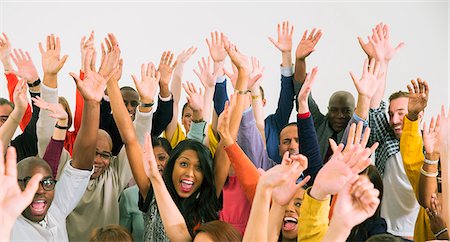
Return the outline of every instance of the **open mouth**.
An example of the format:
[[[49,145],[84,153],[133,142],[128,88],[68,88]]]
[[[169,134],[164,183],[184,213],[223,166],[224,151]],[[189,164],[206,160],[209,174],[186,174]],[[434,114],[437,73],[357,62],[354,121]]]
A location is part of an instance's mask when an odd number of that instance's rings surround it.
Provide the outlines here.
[[[288,231],[292,231],[297,229],[298,218],[291,217],[287,216],[289,217],[284,217],[283,224],[283,230]]]
[[[180,188],[182,192],[191,192],[193,188],[194,182],[191,180],[182,179],[180,182]]]
[[[46,208],[47,206],[47,202],[45,200],[40,199],[33,201],[30,206],[32,214],[37,216],[41,215],[45,215]]]

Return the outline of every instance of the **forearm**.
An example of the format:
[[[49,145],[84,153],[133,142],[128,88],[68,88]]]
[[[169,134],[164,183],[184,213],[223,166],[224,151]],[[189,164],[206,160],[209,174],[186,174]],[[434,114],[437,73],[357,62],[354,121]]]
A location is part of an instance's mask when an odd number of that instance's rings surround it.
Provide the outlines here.
[[[167,98],[171,95],[170,94],[169,86],[164,84],[161,84],[159,85],[160,89],[160,93],[159,95],[163,98]]]
[[[251,90],[252,100],[252,108],[256,123],[256,127],[257,127],[262,138],[264,147],[265,148],[266,143],[264,125],[265,127],[264,119],[264,115],[263,104],[261,95],[259,87],[259,85],[253,85],[257,87],[255,87]]]
[[[312,117],[309,113],[300,114],[300,112],[297,117],[298,134],[300,138],[299,149],[300,153],[304,155],[308,158],[308,168],[304,171],[304,175],[306,176],[310,175],[311,177],[310,181],[308,181],[308,185],[311,186],[313,185],[315,178],[317,174],[323,165],[323,158],[322,158],[316,133]]]
[[[5,74],[6,73],[10,71],[14,70],[11,60],[12,59],[8,56],[6,57],[1,59],[2,64],[3,64]]]
[[[214,155],[214,175],[216,190],[216,194],[218,198],[228,177],[230,166],[230,161],[224,149],[225,145],[224,146],[223,140],[221,140],[218,145],[218,147]]]
[[[170,241],[192,241],[189,231],[184,218],[169,193],[161,176],[156,176],[151,179],[155,197],[156,201],[158,205],[158,210],[160,214],[164,227],[164,229]]]
[[[431,200],[432,194],[437,192],[437,186],[438,186],[436,177],[432,177],[426,176],[421,173],[420,176],[419,180],[418,193],[418,201],[421,206],[425,208],[431,208]],[[434,173],[438,171],[438,164],[432,165],[425,163],[424,163],[422,167],[425,172]]]
[[[67,131],[66,129],[56,128],[55,126],[53,133],[53,139],[57,140],[61,140],[64,141],[66,136]],[[66,119],[62,120],[58,120],[56,124],[62,127],[66,127],[68,124],[68,120]]]
[[[97,138],[98,129],[99,125],[100,104],[95,101],[85,101],[83,111],[83,115],[80,129],[74,144],[73,153],[73,159],[72,166],[75,168],[85,170],[92,170],[93,161],[95,154]]]
[[[442,140],[440,146],[441,173],[442,182],[441,187],[442,185],[442,195],[443,201],[442,208],[444,221],[446,221],[447,225],[450,224],[450,207],[449,209],[450,203],[449,199],[450,201],[449,195],[450,197],[449,188],[449,184],[448,184],[450,172],[449,168],[450,156],[449,150],[450,148],[448,144],[448,139],[449,137],[447,135],[446,140]]]
[[[300,208],[300,212],[298,220],[298,241],[322,241],[322,239],[325,235],[328,229],[329,222],[328,217],[330,209],[330,197],[328,196],[317,197],[312,194],[314,186],[305,191],[303,202]],[[311,211],[315,211],[315,213],[311,213]]]
[[[22,108],[16,107],[9,116],[5,123],[0,127],[0,137],[2,144],[6,147],[8,146],[16,130],[19,125],[20,121],[22,118],[25,112]]]
[[[342,225],[342,222],[334,219],[332,219],[329,226],[327,231],[322,241],[346,241],[348,237],[350,234],[352,228],[346,228],[346,227]]]
[[[217,78],[216,83],[213,99],[214,103],[214,109],[218,117],[220,115],[224,109],[226,101],[228,101],[227,87],[226,84],[227,82],[225,76],[222,75]]]
[[[306,63],[305,59],[296,59],[295,67],[294,78],[295,81],[303,83],[306,77]]]
[[[203,110],[203,119],[208,123],[212,122],[211,121],[212,115],[212,105],[215,88],[213,87],[211,88],[206,88],[204,95]]]
[[[270,204],[272,189],[269,188],[260,183],[259,183],[256,190],[255,198],[257,198],[253,200],[251,211],[245,232],[242,242],[249,241],[268,241],[268,230],[267,232],[268,225]]]
[[[291,51],[287,51],[289,52],[282,52],[282,62],[281,66],[284,67],[291,67],[292,65],[292,58]]]
[[[57,175],[59,163],[64,145],[64,140],[56,139],[57,138],[52,138],[49,143],[47,147],[44,156],[41,158],[44,160],[48,163],[52,170],[54,178],[58,176]]]
[[[181,92],[181,86],[184,68],[184,64],[178,64],[175,68],[173,72],[173,76],[170,89],[173,96],[174,102],[177,106],[180,100]]]
[[[381,66],[380,73],[384,73],[382,77],[383,78],[380,78],[381,83],[378,86],[377,90],[375,94],[372,98],[370,102],[370,108],[372,108],[374,109],[379,107],[382,100],[384,96],[386,85],[387,74],[388,68],[388,63],[381,62]]]
[[[171,121],[174,112],[173,107],[173,100],[172,96],[169,95],[168,100],[161,100],[161,97],[158,98],[158,106],[153,116],[152,126],[151,129],[151,135],[156,137],[161,135],[161,134],[167,127]]]
[[[44,73],[43,82],[47,87],[53,88],[57,88],[57,74],[54,74]]]
[[[242,91],[247,91],[247,86],[249,75],[245,70],[239,70],[238,75],[238,79],[236,83],[236,87],[235,87],[238,91],[236,98],[236,104],[234,108],[233,107],[233,112],[231,116],[230,125],[230,132],[231,136],[235,139],[237,136],[237,134],[241,120],[242,116],[242,113],[245,107],[246,99],[249,97],[245,94],[241,93],[238,92]]]
[[[278,241],[282,225],[282,223],[286,208],[286,206],[282,206],[272,200],[272,204],[270,208],[269,216],[268,229],[268,241]]]
[[[360,118],[365,120],[368,119],[368,115],[370,106],[371,99],[369,97],[359,94],[358,96],[357,105],[354,113],[360,117]]]

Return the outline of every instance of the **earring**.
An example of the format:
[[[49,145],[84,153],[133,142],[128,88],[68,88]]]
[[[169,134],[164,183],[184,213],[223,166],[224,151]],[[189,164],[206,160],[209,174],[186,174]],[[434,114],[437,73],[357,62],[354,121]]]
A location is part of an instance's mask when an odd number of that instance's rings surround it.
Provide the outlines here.
[[[199,199],[200,193],[200,192],[196,195],[196,199]]]

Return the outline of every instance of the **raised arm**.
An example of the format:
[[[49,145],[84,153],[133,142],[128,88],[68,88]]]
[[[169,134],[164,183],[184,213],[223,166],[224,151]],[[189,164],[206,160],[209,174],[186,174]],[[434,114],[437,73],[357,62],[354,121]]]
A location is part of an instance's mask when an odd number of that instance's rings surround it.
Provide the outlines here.
[[[144,160],[145,172],[150,180],[151,181],[160,216],[164,226],[164,230],[170,241],[192,241],[192,238],[189,232],[186,222],[184,218],[171,196],[160,173],[159,172],[152,145],[150,136],[147,133],[145,137],[144,154],[143,152]]]
[[[269,241],[268,229],[269,221],[269,216],[270,202],[272,197],[276,197],[280,192],[287,193],[293,196],[299,188],[300,189],[308,179],[300,183],[296,183],[297,179],[307,166],[308,162],[306,157],[299,155],[292,159],[288,157],[288,153],[286,153],[283,160],[282,164],[271,168],[260,177],[256,191],[255,198],[253,201],[248,223],[244,234],[243,241]]]
[[[304,175],[310,175],[312,178],[307,185],[312,185],[318,172],[322,168],[323,164],[323,159],[321,155],[316,133],[314,126],[313,120],[309,110],[308,100],[312,86],[315,80],[318,69],[315,67],[307,76],[305,81],[298,95],[298,106],[299,108],[297,118],[297,129],[299,140],[299,152],[308,158],[309,162],[308,168],[305,170]]]
[[[443,200],[442,204],[443,210],[443,217],[447,224],[450,224],[450,212],[449,183],[450,171],[449,167],[450,157],[449,153],[450,147],[449,137],[450,121],[450,108],[447,114],[445,114],[445,110],[444,106],[442,106],[440,118],[440,127],[439,131],[440,147],[440,156],[442,167],[441,165],[442,178],[441,176],[442,182],[442,194]]]
[[[59,37],[55,37],[52,33],[50,36],[47,36],[47,40],[46,49],[44,49],[42,44],[43,43],[39,42],[39,47],[42,58],[42,66],[44,73],[44,82],[48,84],[46,85],[51,88],[57,88],[57,75],[60,69],[62,68],[68,57],[68,55],[64,55],[63,57],[60,57],[61,48],[60,41]]]
[[[185,62],[180,61],[180,63],[178,63],[179,58],[187,61],[189,54],[193,52],[193,50],[189,49],[178,56],[174,64],[172,66],[172,62],[174,54],[169,51],[162,54],[158,70],[161,76],[160,82],[165,82],[171,79],[173,72],[174,74],[173,79],[171,85],[171,92],[173,96],[173,115],[171,121],[166,128],[165,132],[165,136],[170,142],[176,130],[178,121],[179,104],[181,92],[181,85],[183,68]]]
[[[271,37],[269,37],[269,39],[274,45],[277,49],[281,51],[282,55],[282,62],[281,66],[284,67],[291,67],[292,65],[292,59],[291,55],[292,47],[292,37],[294,30],[294,26],[290,26],[288,21],[283,21],[281,25],[279,24],[277,25],[277,29],[278,37],[277,41]]]
[[[263,79],[262,77],[264,70],[264,68],[256,57],[251,57],[252,67],[252,71],[250,74],[250,78],[253,78],[258,75],[262,76],[249,88],[251,94],[252,101],[251,104],[252,110],[255,118],[256,124],[264,144],[264,150],[266,146],[265,128],[264,119],[265,117],[263,108],[264,104],[263,103],[262,94],[260,90],[261,83]]]
[[[367,36],[368,41],[364,42],[362,38],[358,36],[358,41],[360,45],[363,50],[367,55],[369,59],[375,58],[380,64],[380,73],[382,74],[379,80],[380,82],[373,97],[370,102],[370,108],[378,108],[382,99],[383,99],[386,85],[386,80],[388,68],[388,64],[397,52],[404,46],[403,42],[399,44],[395,48],[391,45],[390,40],[390,33],[388,25],[381,23],[372,28],[372,37]]]
[[[440,154],[440,150],[439,137],[438,135],[440,123],[439,121],[440,117],[438,116],[435,123],[435,117],[431,118],[429,129],[424,121],[423,128],[423,142],[425,149],[425,159],[422,168],[425,171],[420,173],[419,183],[418,190],[418,201],[421,206],[425,208],[431,208],[431,200],[432,196],[436,193],[438,188],[437,179],[434,175],[428,175],[431,174],[438,174],[438,166]]]
[[[39,173],[35,174],[30,180],[24,190],[22,190],[17,181],[17,163],[15,150],[12,146],[8,148],[5,155],[4,147],[0,142],[0,182],[2,186],[0,193],[0,241],[9,241],[10,239],[11,231],[17,219],[26,208],[32,201],[39,187],[39,183],[43,177],[43,175]]]
[[[212,103],[215,90],[215,81],[218,75],[219,69],[212,69],[213,67],[211,64],[211,58],[206,58],[208,59],[202,58],[202,60],[198,62],[198,66],[199,70],[193,70],[201,82],[205,90],[203,97],[203,118],[206,123],[211,123],[212,111]],[[194,117],[193,121],[194,120],[199,120]],[[194,116],[196,115],[194,110]],[[222,67],[219,68],[222,70]]]
[[[15,106],[13,110],[7,119],[0,128],[0,140],[2,144],[9,144],[25,112],[28,102],[26,94],[27,89],[26,83],[23,79],[21,82],[17,84],[14,93]]]
[[[117,41],[113,34],[107,34],[113,45],[111,55],[106,55],[102,58],[101,69],[97,73],[93,67],[93,62],[95,62],[95,55],[93,50],[89,50],[85,59],[85,79],[81,80],[74,72],[69,74],[75,79],[77,87],[84,99],[83,115],[80,129],[74,144],[72,167],[84,170],[92,170],[93,162],[95,155],[96,143],[99,124],[100,106],[100,102],[102,98],[104,89],[106,83],[117,70],[115,68],[117,67],[119,60],[120,52]]]
[[[57,176],[58,167],[62,151],[67,129],[68,129],[68,115],[61,104],[57,103],[48,103],[39,97],[35,97],[37,98],[32,98],[32,100],[36,106],[42,109],[47,110],[50,112],[49,116],[57,120],[55,127],[53,132],[52,139],[46,149],[44,154],[42,158],[49,164],[52,170],[54,177],[58,177]],[[54,143],[52,146],[52,140]]]
[[[145,172],[143,163],[142,162],[142,150],[137,138],[136,133],[130,118],[126,115],[127,111],[122,98],[117,82],[108,82],[108,89],[111,94],[111,106],[113,110],[113,114],[122,139],[124,142],[127,153],[129,163],[135,180],[139,188],[140,194],[145,198],[147,197],[147,193],[151,185],[149,178]],[[153,63],[146,64],[141,64],[141,80],[139,80],[133,75],[132,77],[137,88],[141,98],[141,102],[152,103],[156,92],[157,86],[161,76],[159,72],[157,72]],[[141,105],[138,111],[145,112],[151,112],[152,107],[146,107]]]
[[[328,229],[322,241],[346,241],[353,227],[361,223],[372,216],[376,211],[380,203],[378,196],[380,192],[377,190],[367,176],[360,175],[351,179],[339,193],[333,211],[333,215]]]
[[[193,110],[193,114],[191,126],[187,135],[188,138],[197,140],[200,142],[204,142],[206,122],[204,119],[204,97],[201,89],[197,90],[193,83],[187,82],[187,84],[183,83],[183,87],[186,92],[187,96],[187,100],[190,108]]]

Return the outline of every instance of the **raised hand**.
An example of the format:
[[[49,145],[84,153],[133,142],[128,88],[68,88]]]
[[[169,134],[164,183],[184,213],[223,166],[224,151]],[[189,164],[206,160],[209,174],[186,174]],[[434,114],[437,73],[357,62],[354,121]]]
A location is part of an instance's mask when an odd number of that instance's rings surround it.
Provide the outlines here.
[[[74,79],[76,83],[78,89],[83,97],[85,101],[89,101],[100,102],[103,96],[103,92],[106,84],[109,79],[114,75],[117,69],[112,69],[111,73],[104,73],[108,75],[104,77],[104,76],[92,69],[96,65],[92,65],[95,60],[94,50],[90,49],[87,53],[84,63],[85,63],[85,76],[84,81],[80,79],[77,74],[73,73],[74,72],[69,73]],[[103,66],[107,65],[103,62],[107,62],[108,57],[104,57],[102,61]],[[120,56],[118,56],[113,58],[117,58]],[[119,60],[117,59],[116,64]]]
[[[42,44],[43,43],[39,42],[39,47],[42,58],[42,65],[44,73],[44,74],[51,75],[56,75],[63,66],[66,61],[68,57],[68,55],[64,55],[61,59],[60,54],[61,48],[60,41],[59,37],[55,37],[52,33],[51,35],[47,37],[46,49],[44,49]]]
[[[217,129],[220,136],[221,140],[223,140],[225,147],[234,143],[234,139],[233,139],[229,129],[231,117],[231,114],[236,101],[236,99],[235,95],[230,96],[230,101],[226,101],[224,110],[220,115],[218,119],[218,122]]]
[[[444,218],[443,220],[442,207],[440,203],[439,204],[439,200],[436,195],[437,194],[433,194],[431,198],[431,206],[430,208],[426,208],[426,211],[428,215],[430,223],[430,227],[433,233],[437,233],[442,230],[442,229],[447,227]],[[445,239],[448,239],[448,231],[447,234],[447,238]]]
[[[141,81],[139,81],[137,77],[135,75],[131,75],[134,82],[140,97],[141,102],[146,103],[152,103],[158,86],[159,81],[161,76],[159,72],[157,72],[155,67],[153,63],[151,61],[147,66],[144,64],[141,65]]]
[[[237,80],[238,74],[238,70],[236,66],[232,63],[231,62],[232,70],[231,72],[229,71],[224,67],[223,70],[225,74],[225,75],[229,77],[233,87],[235,87],[235,85]]]
[[[222,32],[219,34],[216,30],[215,32],[211,32],[211,41],[207,38],[205,39],[209,49],[211,58],[212,58],[214,62],[224,62],[225,58],[226,58],[227,54],[224,43],[227,39]]]
[[[12,51],[12,46],[6,34],[4,33],[2,33],[3,39],[0,35],[0,60],[3,64],[5,69],[5,72],[10,71],[10,67],[12,69],[11,63],[9,57],[10,59],[11,49]]]
[[[438,114],[438,116],[435,123],[435,120],[433,116],[430,122],[429,128],[427,128],[426,122],[424,122],[423,127],[423,141],[426,153],[426,158],[430,160],[438,160],[440,155],[439,148],[440,150],[439,135],[440,117]]]
[[[151,137],[149,133],[146,133],[145,135],[144,148],[143,146],[144,169],[145,173],[149,179],[152,179],[158,176],[161,176],[159,171],[157,162],[154,154]]]
[[[320,29],[319,29],[316,34],[316,27],[315,29],[314,27],[309,36],[307,36],[308,32],[308,30],[305,31],[300,42],[299,43],[296,50],[296,58],[299,59],[304,59],[310,55],[315,49],[314,49],[316,45],[320,39],[322,35],[322,33]]]
[[[429,94],[429,90],[428,83],[424,80],[419,79],[421,78],[417,78],[417,83],[415,80],[411,80],[411,86],[409,83],[407,86],[409,92],[408,109],[408,118],[412,121],[414,121],[418,119],[419,115],[419,113],[423,111],[427,105]]]
[[[13,94],[15,107],[19,108],[21,111],[22,109],[24,112],[28,105],[27,92],[27,86],[25,81],[24,80],[20,80],[18,84],[16,86]]]
[[[315,81],[318,70],[318,68],[314,67],[310,73],[308,73],[301,89],[299,92],[297,100],[299,105],[299,110],[298,112],[302,114],[305,113],[309,112],[308,99],[309,96],[313,85]]]
[[[370,164],[372,160],[368,157],[372,154],[372,149],[366,148],[365,149],[360,145],[355,145],[350,152],[342,153],[343,148],[343,144],[340,144],[334,152],[331,158],[323,167],[319,172],[316,177],[313,187],[310,192],[310,195],[317,200],[325,200],[331,195],[333,195],[341,191],[347,183],[356,176]],[[378,143],[376,143],[373,149],[377,147]]]
[[[183,83],[183,88],[186,92],[187,96],[187,100],[190,108],[195,112],[201,112],[203,108],[203,94],[201,89],[197,90],[193,83],[189,82],[185,83]]]
[[[161,57],[160,62],[158,69],[158,72],[160,72],[161,76],[160,80],[163,84],[168,85],[171,79],[173,71],[177,64],[176,60],[172,65],[172,63],[174,55],[172,52],[168,51],[164,51]]]
[[[232,62],[236,67],[239,71],[242,70],[247,71],[245,72],[250,73],[251,68],[251,64],[249,58],[238,50],[235,45],[227,41],[223,44],[225,44],[225,49],[228,54],[229,55]]]
[[[13,72],[13,73],[23,78],[30,84],[34,82],[39,78],[37,70],[28,52],[23,53],[23,52],[20,48],[18,52],[15,48],[12,53],[15,53],[10,55],[13,61],[14,62],[18,69],[17,71],[13,70],[10,71]]]
[[[182,65],[186,63],[190,58],[193,54],[195,54],[198,48],[193,46],[187,49],[182,51],[177,57],[175,63]]]
[[[359,95],[368,99],[369,100],[374,96],[377,90],[379,83],[381,82],[380,79],[383,74],[380,71],[380,63],[374,59],[370,59],[370,66],[368,58],[364,62],[363,68],[362,75],[359,81],[355,75],[350,71],[350,75],[357,90]]]
[[[105,38],[105,44],[102,43],[101,47],[102,51],[102,62],[100,66],[99,71],[98,73],[104,77],[105,79],[108,75],[110,79],[113,75],[109,76],[109,74],[113,72],[117,72],[118,66],[119,65],[121,50],[120,52],[119,44],[116,38],[113,33],[108,33],[108,38]],[[90,62],[95,66],[95,59],[94,57],[94,62]],[[106,48],[105,50],[105,45],[107,46]],[[93,70],[92,68],[91,66],[91,70]],[[109,80],[108,78],[107,81]],[[119,80],[114,80],[117,81]]]
[[[91,33],[88,39],[86,39],[86,36],[83,36],[80,43],[81,61],[81,69],[83,73],[84,71],[84,62],[86,54],[88,49],[95,49],[94,42],[94,31],[91,31]]]
[[[208,57],[207,62],[204,57],[203,59],[202,57],[202,61],[198,61],[198,65],[199,71],[195,70],[196,69],[193,70],[201,82],[205,89],[212,88],[216,87],[215,86],[215,81],[218,75],[218,70],[213,70],[213,66],[211,64],[211,58]]]
[[[297,191],[301,187],[305,184],[310,180],[310,176],[306,176],[302,181],[300,186],[296,183],[297,179],[293,179],[281,186],[276,187],[273,191],[272,198],[279,204],[283,206],[288,204]],[[297,162],[302,173],[308,166],[308,159],[304,156],[300,154],[294,155],[289,155],[289,152],[285,152],[283,157],[282,164],[286,165],[290,165]],[[300,177],[301,173],[296,177]]]
[[[9,241],[10,232],[17,219],[26,207],[30,205],[38,188],[40,180],[42,179],[43,175],[39,173],[34,175],[27,184],[27,186],[22,190],[18,183],[17,164],[17,157],[15,148],[11,147],[8,148],[6,154],[6,161],[5,158],[4,147],[0,142],[0,184],[2,184],[2,189],[0,189],[0,240]]]
[[[262,80],[262,76],[265,68],[260,64],[259,60],[255,57],[251,57],[252,68],[252,72],[250,74],[250,80],[254,80],[254,82],[250,82],[249,81],[247,90],[252,90],[259,87]],[[259,78],[255,78],[258,76],[259,76]]]
[[[35,105],[41,109],[50,111],[51,113],[48,115],[51,117],[60,120],[66,120],[68,119],[68,115],[64,108],[61,104],[57,103],[49,103],[44,100],[38,96],[31,98]]]
[[[282,52],[289,52],[289,54],[292,50],[292,37],[294,29],[294,26],[290,26],[288,21],[283,21],[281,27],[279,23],[277,26],[278,38],[276,42],[272,37],[268,37],[269,39],[274,45],[277,48]]]
[[[393,57],[400,49],[404,47],[404,43],[402,42],[398,44],[395,48],[391,45],[390,40],[390,35],[389,26],[385,24],[381,23],[376,26],[376,27],[372,29],[372,35],[370,38],[368,35],[368,41],[364,42],[362,38],[358,36],[358,41],[361,47],[370,59],[374,58],[378,61],[386,63],[390,61]]]
[[[361,223],[374,214],[380,203],[380,201],[378,197],[380,192],[377,190],[367,176],[363,175],[359,175],[350,180],[338,194],[336,202],[333,211],[333,217],[330,228],[336,229],[338,227],[343,228],[349,231],[355,226]],[[338,226],[334,227],[337,223]]]

